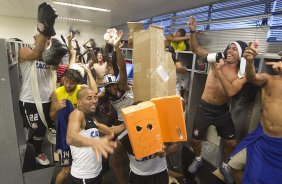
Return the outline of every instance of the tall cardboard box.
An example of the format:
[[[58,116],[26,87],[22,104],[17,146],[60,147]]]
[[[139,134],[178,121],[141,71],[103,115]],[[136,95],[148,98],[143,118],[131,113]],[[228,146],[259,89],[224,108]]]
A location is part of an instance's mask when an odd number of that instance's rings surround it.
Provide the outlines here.
[[[155,104],[149,101],[147,101],[122,109],[122,113],[124,118],[130,141],[135,157],[139,159],[146,157],[155,153],[162,150],[163,146],[163,142],[159,122],[157,110]]]
[[[134,68],[133,88],[135,101],[146,101],[152,98],[171,95],[175,95],[176,75],[176,69],[171,57],[171,54],[165,51],[164,42],[164,35],[163,28],[158,27],[154,26],[150,26],[147,30],[144,30],[138,33],[134,34],[133,52]]]
[[[128,44],[128,48],[133,48],[133,41],[134,43],[133,36],[134,34],[139,32],[143,30],[144,26],[145,25],[141,22],[127,22],[128,29],[129,31]]]

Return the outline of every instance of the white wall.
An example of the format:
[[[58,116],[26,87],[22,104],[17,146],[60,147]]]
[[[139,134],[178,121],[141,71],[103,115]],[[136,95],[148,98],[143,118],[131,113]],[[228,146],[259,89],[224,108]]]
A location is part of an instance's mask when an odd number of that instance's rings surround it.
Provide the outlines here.
[[[14,17],[0,16],[0,38],[6,38],[4,39],[14,38],[18,38],[23,40],[24,42],[29,43],[33,43],[33,34],[35,33],[36,21],[35,19],[20,18]],[[103,27],[97,27],[90,24],[85,23],[65,22],[58,20],[57,20],[55,24],[55,29],[57,34],[56,37],[60,37],[60,35],[67,36],[70,25],[79,30],[80,30],[81,35],[76,37],[81,45],[85,42],[90,39],[88,38],[93,38],[96,40],[97,46],[101,46],[105,44],[105,42],[103,38],[104,33],[106,32],[107,28]]]

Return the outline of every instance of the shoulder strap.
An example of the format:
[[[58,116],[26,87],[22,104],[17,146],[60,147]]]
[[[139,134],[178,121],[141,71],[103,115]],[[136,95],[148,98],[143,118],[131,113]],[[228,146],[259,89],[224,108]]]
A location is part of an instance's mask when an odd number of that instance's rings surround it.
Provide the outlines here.
[[[47,133],[49,134],[50,133],[48,127],[47,120],[46,122],[45,116],[43,110],[42,102],[41,99],[38,84],[38,80],[37,75],[36,62],[34,61],[31,66],[32,67],[31,74],[31,82],[32,90],[36,106],[39,116],[41,119],[43,123],[47,129]],[[50,138],[49,141],[53,143],[55,141],[50,141]],[[54,80],[50,80],[50,82],[52,81]],[[52,76],[53,78],[53,73]],[[51,83],[50,84],[51,86]]]

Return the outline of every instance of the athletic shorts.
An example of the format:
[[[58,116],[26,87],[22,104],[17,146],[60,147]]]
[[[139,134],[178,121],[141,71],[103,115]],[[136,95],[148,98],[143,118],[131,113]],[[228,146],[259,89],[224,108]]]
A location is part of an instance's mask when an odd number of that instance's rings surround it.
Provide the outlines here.
[[[168,184],[169,182],[169,178],[167,170],[165,170],[161,172],[156,174],[143,176],[139,175],[136,174],[131,171],[129,177],[129,184]]]
[[[45,126],[39,116],[35,103],[30,103],[19,101],[20,111],[23,119],[24,127],[28,128],[29,127],[33,129],[37,129],[37,127],[41,126]],[[49,128],[55,128],[55,125],[53,121],[51,120],[50,115],[50,110],[51,102],[47,103],[44,103],[42,104],[43,108],[43,112]]]
[[[58,151],[59,157],[59,166],[62,167],[70,167],[72,164],[72,158],[71,151],[69,148],[68,150],[62,151]]]
[[[77,178],[71,175],[71,184],[101,184],[102,180],[102,176],[100,173],[98,176],[94,178],[84,179]]]
[[[229,164],[231,168],[238,170],[243,170],[246,164],[246,148],[245,148],[230,158],[229,163],[228,161],[228,166]]]
[[[199,140],[203,139],[207,129],[210,125],[214,125],[216,128],[218,135],[227,140],[232,140],[236,138],[235,130],[232,118],[230,113],[227,104],[221,105],[213,105],[208,103],[203,100],[201,100],[199,105],[198,106],[194,122],[193,129],[193,138],[197,140]]]

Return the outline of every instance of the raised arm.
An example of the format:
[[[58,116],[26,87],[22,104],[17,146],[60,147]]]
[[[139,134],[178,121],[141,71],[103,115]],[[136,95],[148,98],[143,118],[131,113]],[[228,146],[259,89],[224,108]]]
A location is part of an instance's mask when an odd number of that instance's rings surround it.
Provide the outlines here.
[[[78,110],[75,110],[70,114],[69,119],[67,133],[67,144],[78,147],[92,147],[92,148],[95,153],[97,159],[99,160],[99,158],[101,154],[105,157],[106,157],[107,159],[108,153],[113,153],[113,150],[116,145],[111,139],[113,138],[113,134],[109,136],[105,136],[99,139],[85,137],[78,133],[81,131],[83,123],[84,123],[84,113]]]
[[[39,35],[34,36],[35,40],[35,45],[33,49],[25,47],[21,48],[20,47],[19,54],[19,62],[30,61],[32,61],[40,59],[47,43],[47,40],[51,38],[50,37],[45,36],[41,34],[37,34]]]
[[[166,37],[167,40],[177,42],[181,41],[188,40],[190,39],[190,35],[188,35],[181,37],[176,37],[172,34],[168,34]]]
[[[88,66],[90,70],[93,66],[95,62],[96,64],[98,61],[97,62],[97,58],[93,49],[91,48],[86,48],[88,49],[91,56],[91,62],[89,62]]]
[[[38,6],[37,22],[37,31],[41,34],[39,34],[34,37],[35,39],[35,45],[34,49],[26,48],[21,48],[19,51],[19,62],[30,61],[41,59],[41,57],[42,53],[45,48],[47,40],[51,38],[52,35],[53,37],[56,33],[54,29],[55,20],[58,16],[58,15],[56,11],[53,6],[45,2]]]
[[[84,70],[87,75],[88,80],[89,82],[89,86],[95,93],[96,95],[98,92],[98,88],[95,80],[89,68],[84,65],[81,64],[80,66],[84,68]]]
[[[268,75],[263,73],[264,74],[256,74],[254,63],[254,58],[256,57],[258,50],[258,44],[256,43],[250,42],[248,47],[246,48],[244,53],[243,55],[245,58],[247,62],[246,63],[246,75],[247,81],[253,84],[258,86],[262,86],[266,84],[268,79]]]
[[[68,48],[70,52],[73,48],[72,47],[72,43],[73,35],[71,31],[67,37],[68,43]]]
[[[194,17],[190,16],[189,23],[188,21],[188,26],[190,30],[190,41],[191,51],[200,57],[200,58],[205,59],[208,53],[204,48],[200,47],[197,39],[196,29],[196,25],[197,25],[196,21]]]
[[[88,41],[83,44],[83,46],[85,49],[86,50],[90,49],[87,47],[87,42],[88,44],[91,40],[90,38]]]
[[[121,32],[118,33],[118,38],[114,43],[114,47],[116,51],[117,62],[119,69],[119,77],[120,77],[118,82],[118,86],[121,90],[128,91],[130,89],[127,83],[127,77],[126,64],[120,47],[119,46],[120,41],[123,33]]]

